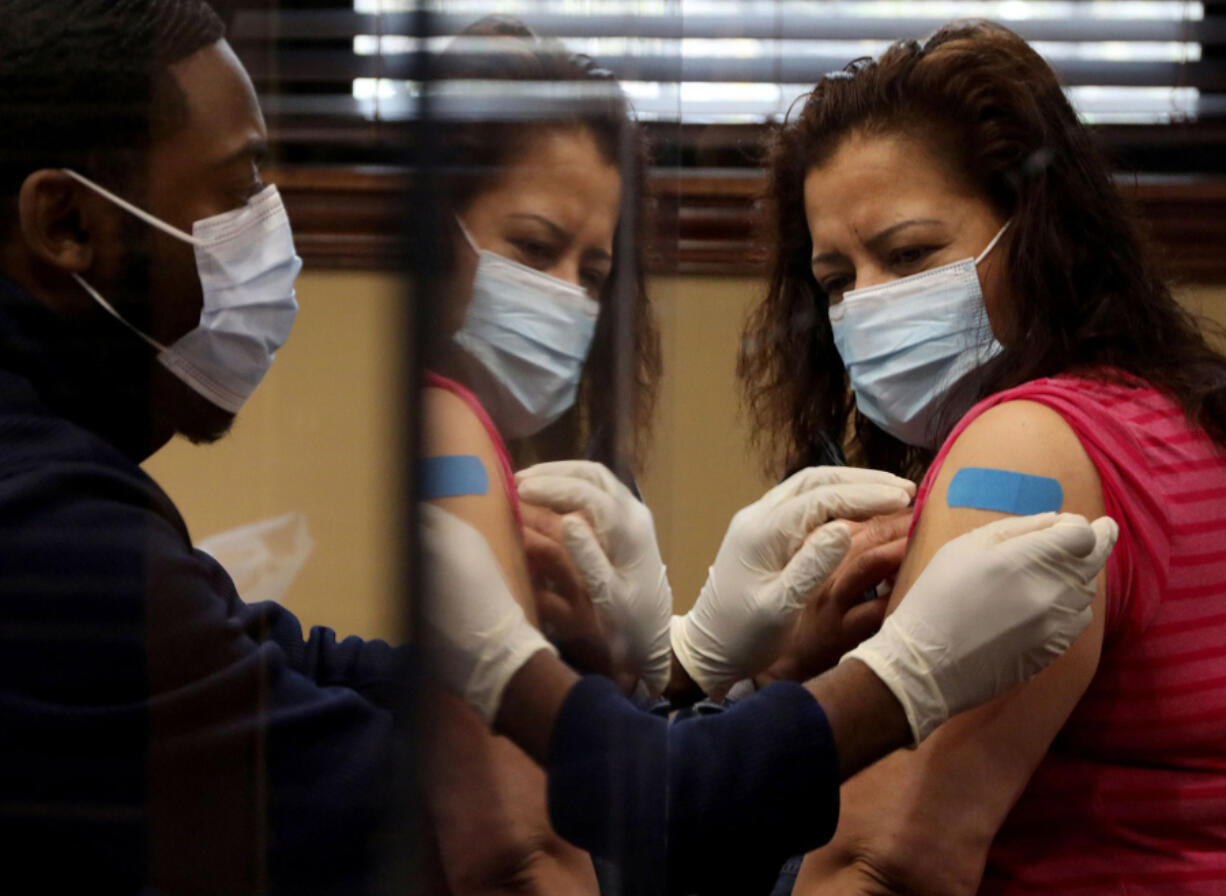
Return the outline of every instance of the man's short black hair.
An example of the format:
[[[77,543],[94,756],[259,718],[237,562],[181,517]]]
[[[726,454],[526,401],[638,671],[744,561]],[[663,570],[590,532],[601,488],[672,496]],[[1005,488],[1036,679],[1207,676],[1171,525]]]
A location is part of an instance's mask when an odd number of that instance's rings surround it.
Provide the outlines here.
[[[167,67],[220,40],[226,33],[222,21],[205,0],[0,0],[0,202],[9,207],[0,214],[0,230],[14,218],[11,203],[29,173],[47,167],[75,167],[116,184],[143,167],[140,162],[150,142],[183,122],[185,103]]]

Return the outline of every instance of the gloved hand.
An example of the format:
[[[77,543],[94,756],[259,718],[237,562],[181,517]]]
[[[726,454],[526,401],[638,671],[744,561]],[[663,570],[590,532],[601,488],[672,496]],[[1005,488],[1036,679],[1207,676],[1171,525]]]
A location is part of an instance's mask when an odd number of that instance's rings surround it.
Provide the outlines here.
[[[1047,513],[993,522],[954,539],[940,549],[878,633],[844,656],[867,664],[901,703],[917,744],[950,716],[985,702],[1033,676],[1059,657],[1090,623],[1095,576],[1102,570],[1118,536],[1118,526],[1107,516],[1090,523],[1079,515]]]
[[[430,663],[430,672],[445,685],[467,698],[488,724],[494,723],[504,690],[514,673],[540,650],[556,651],[530,622],[503,579],[499,565],[484,537],[469,524],[445,510],[430,504],[418,504],[424,586],[421,641]]]
[[[851,532],[851,546],[841,562],[800,611],[778,655],[764,671],[754,676],[759,686],[777,680],[803,682],[820,675],[838,664],[843,655],[877,632],[884,620],[888,603],[888,592],[904,558],[914,508],[909,507],[893,514],[881,515],[867,521],[846,523]]]
[[[672,593],[660,555],[650,511],[603,465],[588,461],[561,461],[535,465],[516,474],[521,501],[571,516],[563,521],[562,541],[581,577],[591,599],[617,636],[624,640],[627,661],[653,697],[660,694],[668,682],[671,664],[668,633],[672,607]]]
[[[734,516],[693,610],[673,620],[670,640],[674,654],[690,676],[711,698],[720,699],[734,683],[763,669],[775,658],[798,612],[838,565],[850,547],[851,535],[846,525],[826,522],[837,517],[856,520],[901,510],[909,504],[916,488],[911,482],[884,472],[848,467],[813,467],[798,472]]]

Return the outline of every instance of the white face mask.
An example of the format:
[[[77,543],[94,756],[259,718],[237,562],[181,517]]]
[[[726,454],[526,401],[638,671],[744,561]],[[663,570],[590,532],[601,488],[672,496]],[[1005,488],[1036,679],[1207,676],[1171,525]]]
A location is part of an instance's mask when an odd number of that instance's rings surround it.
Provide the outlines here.
[[[462,326],[452,338],[462,353],[463,382],[476,394],[504,438],[530,437],[557,419],[574,404],[583,369],[594,335],[600,306],[582,288],[480,248],[460,222],[460,228],[479,257],[471,297]]]
[[[303,263],[295,251],[289,220],[276,187],[270,184],[241,208],[194,223],[191,236],[148,213],[74,171],[66,170],[67,174],[150,225],[193,246],[204,300],[199,325],[168,347],[132,326],[86,281],[74,273],[75,279],[99,304],[160,353],[157,358],[171,372],[210,402],[235,414],[260,383],[289,334],[298,309],[293,285]]]
[[[991,330],[977,272],[978,264],[991,252],[1009,226],[1007,221],[980,255],[876,286],[847,292],[842,302],[828,309],[834,340],[850,379],[858,409],[879,427],[909,445],[931,447],[940,434],[929,432],[939,400],[960,379],[1002,351]]]

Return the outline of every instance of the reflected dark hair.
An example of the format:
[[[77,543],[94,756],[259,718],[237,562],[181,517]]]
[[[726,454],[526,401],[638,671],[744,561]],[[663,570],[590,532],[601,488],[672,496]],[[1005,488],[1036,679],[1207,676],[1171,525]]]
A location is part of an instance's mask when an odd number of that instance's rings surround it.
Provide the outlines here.
[[[446,160],[447,172],[441,187],[446,208],[462,212],[475,197],[495,187],[506,168],[518,160],[533,140],[550,131],[583,131],[592,137],[603,159],[629,175],[622,187],[619,222],[635,222],[640,229],[630,253],[634,261],[627,267],[620,264],[624,226],[619,226],[613,249],[614,267],[602,290],[600,316],[574,408],[538,437],[528,441],[536,445],[563,442],[566,456],[599,459],[625,479],[644,462],[661,369],[659,336],[646,289],[646,241],[642,229],[648,220],[648,147],[614,75],[585,55],[570,53],[558,43],[538,38],[524,23],[510,16],[489,16],[469,26],[458,39],[496,38],[507,43],[495,53],[445,53],[440,61],[441,76],[498,81],[605,83],[612,89],[571,116],[547,120],[485,120],[447,125],[440,137],[440,157]],[[624,292],[633,296],[631,409],[621,414],[617,405],[616,315],[607,313],[615,297]],[[519,456],[536,460],[555,459],[523,450],[524,446],[511,446]],[[616,425],[619,415],[628,425]]]
[[[212,8],[201,0],[0,0],[0,171],[0,199],[5,207],[0,222],[0,234],[16,217],[13,203],[26,177],[36,169],[73,166],[111,185],[122,186],[145,167],[141,161],[150,144],[186,122],[186,100],[167,69],[174,64],[224,37],[224,25]]]
[[[914,138],[1012,223],[1001,248],[1008,254],[1005,271],[1015,303],[1007,327],[1012,345],[944,397],[934,436],[943,439],[974,402],[1026,382],[1066,372],[1113,379],[1139,378],[1166,392],[1218,442],[1226,446],[1226,359],[1209,346],[1195,319],[1177,304],[1152,262],[1131,209],[1127,207],[1088,128],[1078,120],[1050,66],[1017,35],[998,24],[977,22],[946,25],[925,43],[899,42],[876,59],[860,59],[817,83],[799,115],[779,128],[771,146],[769,190],[773,203],[774,256],[767,295],[748,321],[738,369],[758,439],[776,464],[789,468],[813,462],[827,433],[837,437],[851,429],[851,461],[917,478],[931,460],[933,453],[899,443],[856,411],[828,320],[829,300],[812,275],[803,186],[806,173],[825,162],[850,135],[902,134]]]

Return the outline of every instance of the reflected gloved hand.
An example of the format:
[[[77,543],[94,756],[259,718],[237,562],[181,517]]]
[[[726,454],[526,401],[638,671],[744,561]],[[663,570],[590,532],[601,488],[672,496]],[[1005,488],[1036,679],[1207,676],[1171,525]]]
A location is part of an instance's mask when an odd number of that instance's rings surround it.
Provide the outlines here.
[[[668,682],[670,663],[668,630],[672,609],[672,594],[658,548],[651,512],[604,465],[588,461],[562,461],[540,464],[517,473],[516,479],[521,501],[567,515],[562,528],[563,543],[582,579],[592,602],[607,621],[613,635],[623,641],[628,664],[638,674],[652,697],[658,695]]]
[[[1027,517],[1001,519],[947,542],[935,555],[894,612],[885,621],[880,632],[843,657],[857,659],[869,666],[901,703],[917,744],[948,717],[987,701],[1038,673],[1064,652],[1090,623],[1095,583],[1119,535],[1112,519],[1103,516],[1091,524],[1078,515],[1048,513]]]
[[[511,677],[539,650],[556,651],[531,623],[504,580],[497,561],[484,537],[465,521],[436,506],[424,503],[418,505],[421,548],[425,584],[421,616],[423,629],[420,640],[430,665],[430,673],[451,689],[467,698],[489,725],[496,717],[503,693]]]
[[[599,674],[615,682],[623,693],[632,694],[640,682],[640,670],[630,664],[625,638],[612,629],[610,619],[593,603],[584,579],[565,544],[564,527],[569,516],[521,500],[519,504],[523,524],[524,550],[533,579],[533,598],[541,630],[559,650],[563,659],[582,674]]]
[[[851,536],[846,524],[827,522],[837,518],[857,520],[901,510],[909,504],[916,488],[911,482],[884,472],[846,467],[814,467],[798,472],[734,516],[693,610],[673,620],[670,639],[674,654],[690,676],[711,698],[721,698],[732,684],[765,668],[776,657],[799,611],[837,567],[850,547]]]

